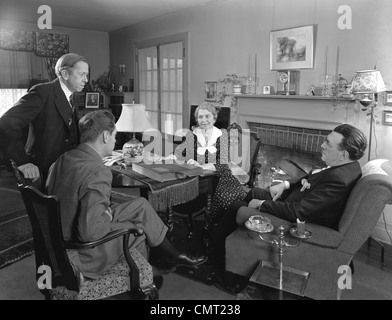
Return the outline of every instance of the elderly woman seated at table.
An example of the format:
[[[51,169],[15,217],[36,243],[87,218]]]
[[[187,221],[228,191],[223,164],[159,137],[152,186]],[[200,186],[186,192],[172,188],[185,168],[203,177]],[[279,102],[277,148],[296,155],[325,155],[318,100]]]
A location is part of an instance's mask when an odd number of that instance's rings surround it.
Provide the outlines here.
[[[220,178],[213,200],[210,214],[206,219],[205,229],[209,230],[212,225],[219,221],[221,215],[233,201],[240,200],[245,196],[240,183],[232,174],[229,164],[229,155],[228,136],[226,130],[221,130],[214,126],[220,109],[219,104],[208,102],[202,102],[196,109],[194,115],[198,126],[191,131],[187,132],[185,140],[175,151],[176,158],[190,164],[201,166],[206,170],[218,170],[220,174]],[[201,202],[199,197],[195,202]]]

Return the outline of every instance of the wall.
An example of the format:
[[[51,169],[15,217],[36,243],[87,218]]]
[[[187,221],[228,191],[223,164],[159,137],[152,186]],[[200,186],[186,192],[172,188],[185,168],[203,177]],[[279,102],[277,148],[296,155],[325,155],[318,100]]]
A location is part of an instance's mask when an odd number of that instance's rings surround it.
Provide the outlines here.
[[[8,21],[0,20],[0,28],[7,28],[23,30],[30,30],[40,32],[67,34],[70,38],[70,52],[74,52],[82,55],[86,57],[90,65],[90,78],[95,80],[104,72],[108,70],[110,62],[109,55],[109,34],[105,32],[62,27],[55,26],[50,30],[39,30],[36,24],[18,23],[14,23],[10,24]]]
[[[300,94],[304,94],[311,84],[319,85],[320,75],[324,73],[328,45],[328,71],[335,74],[338,45],[339,47],[339,73],[350,82],[356,70],[371,69],[376,65],[381,72],[388,90],[392,90],[392,61],[389,57],[392,47],[388,37],[392,28],[392,21],[389,16],[392,11],[392,2],[388,0],[295,0],[219,0],[213,3],[185,10],[140,24],[136,26],[110,33],[110,49],[111,65],[126,64],[128,69],[125,77],[116,79],[126,85],[129,78],[134,78],[133,67],[133,42],[156,38],[184,32],[189,32],[189,74],[190,86],[189,90],[190,104],[197,104],[204,100],[204,81],[222,79],[227,74],[248,75],[249,54],[257,54],[258,60],[257,71],[261,85],[276,85],[276,71],[269,71],[269,35],[272,30],[315,24],[317,28],[315,40],[314,68],[300,71]],[[392,110],[392,107],[383,107],[381,100],[375,112],[376,123],[371,158],[385,158],[392,159],[392,150],[389,146],[392,138],[392,126],[381,126],[382,109]],[[342,5],[348,5],[352,10],[352,29],[339,30],[337,22],[340,15],[337,8]],[[368,134],[370,121],[358,104],[354,106],[357,116],[354,123]],[[386,209],[387,222],[392,230],[392,210],[389,205]],[[389,238],[382,232],[383,226],[380,221],[378,237],[390,243]],[[344,103],[336,108],[346,108]],[[113,72],[119,72],[114,67]]]

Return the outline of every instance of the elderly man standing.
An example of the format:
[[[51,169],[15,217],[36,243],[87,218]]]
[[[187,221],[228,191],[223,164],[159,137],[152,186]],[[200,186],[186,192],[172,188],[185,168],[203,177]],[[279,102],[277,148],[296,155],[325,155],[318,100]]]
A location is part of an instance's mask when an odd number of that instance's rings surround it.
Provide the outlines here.
[[[72,98],[74,92],[81,92],[88,81],[89,65],[84,57],[74,53],[68,53],[59,58],[55,67],[57,79],[51,82],[36,85],[0,118],[0,133],[2,148],[6,159],[13,159],[25,178],[36,180],[40,175],[40,170],[45,180],[50,165],[65,151],[73,149],[79,144],[78,119],[77,110],[74,110]],[[27,143],[25,139],[25,133],[28,129]]]

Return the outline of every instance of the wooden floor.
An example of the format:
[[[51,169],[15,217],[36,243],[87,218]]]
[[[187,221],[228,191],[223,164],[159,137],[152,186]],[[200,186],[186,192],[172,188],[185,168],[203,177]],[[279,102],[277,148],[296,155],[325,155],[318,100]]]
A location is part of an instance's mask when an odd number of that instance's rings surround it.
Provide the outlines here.
[[[380,248],[372,242],[370,247],[366,242],[354,257],[354,272],[352,284],[352,289],[344,290],[341,297],[342,300],[392,300],[392,246],[385,246],[385,264],[382,265],[380,259]],[[33,255],[23,259],[4,268],[0,269],[0,300],[42,300],[43,298],[38,289],[35,280],[35,263]],[[212,286],[202,284],[174,273],[164,275],[164,283],[160,293],[160,299],[165,300],[235,300],[237,296],[231,295]],[[0,171],[0,207],[7,205],[14,206],[21,206],[21,199],[17,193],[11,192],[12,197],[4,197],[4,191],[14,190],[15,186],[13,177],[6,173]]]

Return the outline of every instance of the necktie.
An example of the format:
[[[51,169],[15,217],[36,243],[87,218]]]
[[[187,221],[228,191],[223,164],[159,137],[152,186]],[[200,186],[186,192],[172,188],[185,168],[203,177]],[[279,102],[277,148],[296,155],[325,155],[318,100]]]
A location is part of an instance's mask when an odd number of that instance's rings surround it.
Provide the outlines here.
[[[70,119],[69,120],[69,126],[71,126],[74,113],[75,109],[74,99],[74,95],[72,93],[69,98],[69,100],[70,106],[72,110],[72,114]]]
[[[74,100],[74,96],[72,93],[69,98],[69,102],[72,110],[73,112],[75,108]]]

